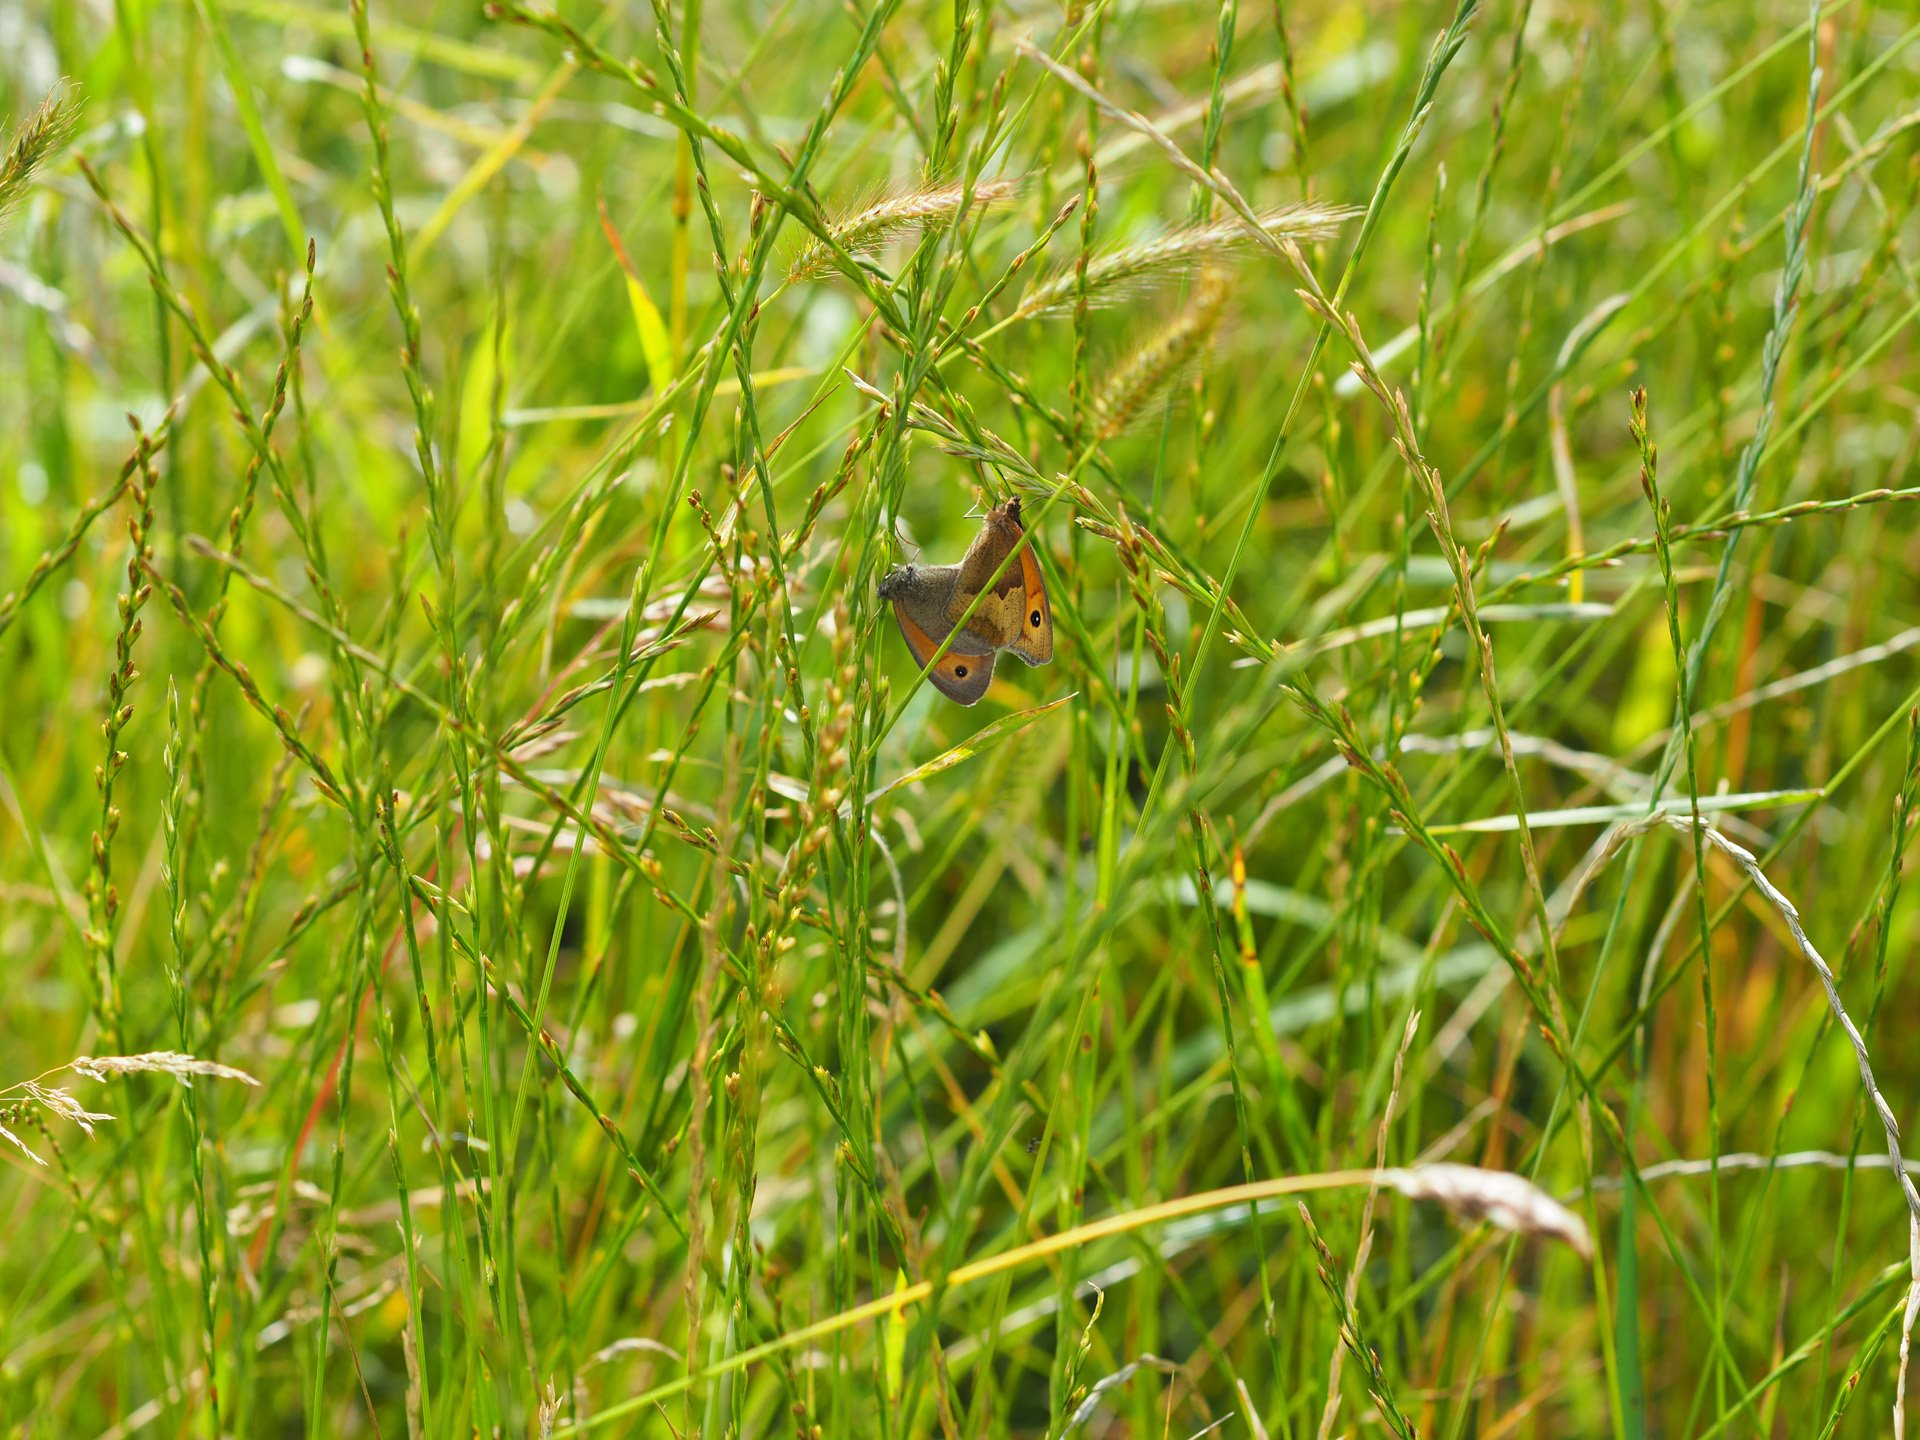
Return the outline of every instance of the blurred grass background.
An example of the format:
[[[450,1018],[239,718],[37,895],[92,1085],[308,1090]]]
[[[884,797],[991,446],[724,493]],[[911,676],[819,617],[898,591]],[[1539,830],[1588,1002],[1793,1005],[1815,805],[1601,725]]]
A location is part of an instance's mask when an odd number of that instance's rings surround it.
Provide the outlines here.
[[[301,0],[2,0],[0,16],[0,597],[0,1155],[0,1401],[9,1435],[1263,1435],[1887,1435],[1920,1201],[1889,1159],[1888,1122],[1915,1118],[1913,907],[1899,875],[1915,801],[1916,526],[1915,13],[1891,4],[1236,4],[761,3],[314,6]],[[987,503],[1020,495],[1059,631],[1050,668],[1006,664],[975,710],[920,685],[873,583],[902,559],[957,560]],[[1568,1202],[1594,1246],[1479,1221],[1344,1173],[1438,1161],[1516,1173]]]

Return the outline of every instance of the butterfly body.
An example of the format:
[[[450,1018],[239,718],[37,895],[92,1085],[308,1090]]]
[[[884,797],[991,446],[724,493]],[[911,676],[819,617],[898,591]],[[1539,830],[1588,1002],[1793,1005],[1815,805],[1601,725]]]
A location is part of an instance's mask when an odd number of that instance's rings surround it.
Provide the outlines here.
[[[924,668],[951,634],[953,642],[927,675],[941,693],[961,704],[975,704],[990,684],[996,653],[1005,649],[1033,667],[1051,661],[1053,642],[1050,608],[1041,571],[1031,544],[1019,547],[1023,535],[1017,498],[992,509],[961,561],[955,565],[906,565],[893,570],[879,583],[878,594],[890,602],[914,660]]]

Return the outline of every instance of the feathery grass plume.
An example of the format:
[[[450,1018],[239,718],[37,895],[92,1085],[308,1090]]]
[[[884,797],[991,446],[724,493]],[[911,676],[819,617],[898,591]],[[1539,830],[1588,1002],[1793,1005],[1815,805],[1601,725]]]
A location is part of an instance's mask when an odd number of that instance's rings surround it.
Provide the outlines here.
[[[1584,1221],[1530,1181],[1517,1174],[1452,1163],[1436,1163],[1383,1171],[1382,1182],[1411,1199],[1434,1201],[1458,1218],[1472,1222],[1485,1221],[1500,1229],[1516,1233],[1548,1236],[1568,1242],[1583,1258],[1591,1256],[1591,1241]]]
[[[11,217],[31,187],[35,172],[60,152],[71,137],[79,116],[79,102],[65,80],[58,83],[15,131],[0,164],[0,232],[4,232]]]
[[[11,1088],[22,1092],[19,1097],[0,1103],[0,1139],[10,1143],[37,1164],[45,1166],[45,1160],[25,1143],[10,1126],[32,1126],[46,1133],[48,1116],[77,1124],[89,1138],[95,1134],[94,1122],[114,1119],[113,1115],[86,1110],[66,1089],[41,1084],[36,1080],[23,1082]]]
[[[958,183],[912,190],[882,198],[832,225],[829,231],[841,248],[853,255],[872,253],[897,234],[913,229],[927,230],[951,221],[967,199],[965,188]],[[789,284],[816,279],[835,266],[837,257],[831,247],[815,238],[802,247],[788,269]],[[1019,181],[1011,178],[979,179],[973,187],[969,212],[982,212],[1006,204],[1018,193]]]
[[[1107,440],[1121,433],[1202,354],[1220,325],[1230,288],[1223,272],[1212,270],[1203,273],[1192,301],[1170,323],[1152,333],[1110,371],[1092,400],[1091,411],[1097,436]]]
[[[130,1055],[97,1057],[81,1056],[66,1067],[89,1079],[103,1080],[109,1076],[136,1073],[162,1073],[183,1080],[192,1075],[238,1080],[256,1087],[260,1082],[244,1071],[184,1053],[171,1051],[156,1051]]]
[[[41,1076],[0,1089],[0,1140],[12,1144],[37,1164],[46,1164],[9,1126],[32,1124],[50,1137],[45,1124],[47,1117],[76,1123],[89,1138],[95,1134],[94,1122],[113,1120],[113,1114],[86,1110],[67,1089],[40,1083],[50,1075],[67,1069],[93,1081],[104,1081],[111,1076],[133,1073],[166,1073],[183,1081],[194,1075],[233,1079],[256,1086],[260,1083],[246,1072],[181,1052],[159,1051],[139,1054],[97,1057],[82,1056]]]
[[[1175,230],[1102,252],[1087,264],[1086,287],[1089,304],[1112,303],[1170,276],[1200,266],[1218,264],[1249,248],[1253,242],[1243,221],[1231,217]],[[1263,228],[1277,239],[1311,242],[1332,236],[1343,222],[1364,212],[1357,208],[1308,202],[1269,209],[1257,217]],[[1075,269],[1069,266],[1052,273],[1021,298],[1013,319],[1069,313],[1077,299]]]

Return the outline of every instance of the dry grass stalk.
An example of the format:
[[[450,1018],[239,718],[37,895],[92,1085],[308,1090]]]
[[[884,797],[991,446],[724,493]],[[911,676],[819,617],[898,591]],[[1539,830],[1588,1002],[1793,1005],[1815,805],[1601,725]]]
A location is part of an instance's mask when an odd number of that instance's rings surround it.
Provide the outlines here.
[[[1435,1202],[1458,1218],[1473,1222],[1485,1221],[1502,1230],[1520,1234],[1541,1235],[1564,1240],[1584,1258],[1591,1256],[1591,1240],[1584,1221],[1527,1179],[1516,1174],[1451,1163],[1437,1163],[1384,1171],[1381,1181],[1411,1199]]]
[[[1875,1079],[1865,1041],[1839,997],[1833,972],[1806,934],[1796,907],[1765,875],[1753,854],[1715,829],[1685,816],[1665,814],[1657,817],[1677,830],[1694,832],[1734,861],[1764,898],[1776,909],[1821,981],[1832,1014],[1854,1050],[1861,1081],[1884,1132],[1889,1158],[1909,1213],[1909,1288],[1902,1326],[1894,1408],[1894,1431],[1897,1440],[1905,1434],[1906,1391],[1913,1329],[1920,1316],[1920,1194],[1902,1156],[1899,1124]]]
[[[1639,1168],[1633,1176],[1634,1183],[1645,1184],[1669,1178],[1692,1178],[1708,1175],[1716,1169],[1722,1174],[1746,1171],[1781,1171],[1806,1168],[1841,1170],[1890,1170],[1893,1164],[1889,1156],[1873,1153],[1860,1155],[1818,1150],[1773,1153],[1729,1152],[1713,1158],[1671,1160]],[[1578,1187],[1562,1196],[1563,1203],[1573,1203],[1590,1191],[1598,1193],[1619,1192],[1629,1187],[1626,1176],[1596,1176],[1588,1185]],[[1905,1162],[1910,1166],[1916,1163],[1911,1157]]]
[[[1148,336],[1111,371],[1094,396],[1090,407],[1095,433],[1102,439],[1110,439],[1124,431],[1202,355],[1222,321],[1229,287],[1220,272],[1204,274],[1192,302],[1166,326]]]
[[[1713,827],[1703,823],[1698,827],[1702,839],[1731,859],[1785,923],[1797,947],[1813,967],[1823,987],[1831,1013],[1853,1049],[1862,1084],[1883,1131],[1889,1158],[1909,1214],[1910,1243],[1909,1248],[1910,1287],[1903,1322],[1895,1404],[1896,1436],[1904,1434],[1905,1390],[1913,1330],[1920,1317],[1920,1194],[1902,1156],[1899,1124],[1873,1073],[1871,1061],[1863,1036],[1842,1003],[1832,970],[1806,933],[1796,906],[1771,882],[1752,853]],[[1616,825],[1595,847],[1573,885],[1569,906],[1631,838],[1662,825],[1692,836],[1696,827],[1692,816],[1661,812]]]
[[[1247,249],[1254,243],[1243,220],[1224,219],[1180,229],[1106,251],[1087,264],[1086,287],[1090,304],[1119,301],[1160,280],[1196,267],[1218,264]],[[1262,228],[1270,235],[1309,242],[1331,237],[1343,222],[1363,212],[1353,207],[1303,203],[1266,210],[1257,217]],[[1077,301],[1075,267],[1067,266],[1054,272],[1023,297],[1014,313],[1016,318],[1066,314]]]
[[[1904,1437],[1908,1375],[1910,1371],[1912,1334],[1920,1317],[1920,1216],[1910,1214],[1910,1281],[1906,1305],[1903,1314],[1894,1408],[1896,1438]]]
[[[964,186],[951,184],[914,190],[880,199],[832,226],[830,232],[841,249],[853,255],[872,253],[897,234],[912,230],[928,230],[951,222],[968,199]],[[833,249],[816,238],[803,247],[788,269],[789,284],[817,278],[833,268],[838,259]],[[1009,202],[1018,192],[1018,180],[999,178],[977,180],[972,189],[969,213],[981,213]]]
[[[15,131],[0,167],[0,231],[4,230],[11,216],[31,187],[35,172],[64,149],[76,126],[80,108],[74,93],[64,81],[56,85]]]

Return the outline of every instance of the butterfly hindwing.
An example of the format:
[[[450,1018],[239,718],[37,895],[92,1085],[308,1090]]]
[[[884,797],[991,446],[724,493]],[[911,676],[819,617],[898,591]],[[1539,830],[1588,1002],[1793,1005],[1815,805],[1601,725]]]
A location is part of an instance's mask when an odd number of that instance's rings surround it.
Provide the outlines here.
[[[995,656],[975,637],[964,631],[954,637],[954,643],[926,675],[942,694],[962,705],[973,705],[987,692],[992,676]],[[941,643],[913,620],[902,599],[896,596],[892,601],[896,619],[916,665],[925,670]],[[980,649],[985,653],[968,653]]]

